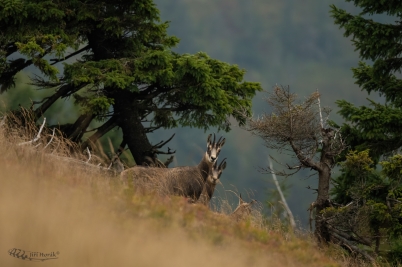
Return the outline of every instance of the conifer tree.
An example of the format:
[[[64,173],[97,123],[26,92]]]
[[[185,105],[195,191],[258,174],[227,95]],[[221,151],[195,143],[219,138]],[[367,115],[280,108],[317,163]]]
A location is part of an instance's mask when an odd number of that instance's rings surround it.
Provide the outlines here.
[[[34,114],[38,118],[58,99],[72,96],[80,108],[81,114],[73,124],[60,126],[65,135],[73,141],[80,142],[90,123],[94,120],[99,120],[104,122],[95,133],[82,143],[83,148],[90,145],[116,126],[121,128],[123,133],[122,145],[127,144],[137,164],[141,164],[147,159],[153,159],[158,153],[169,153],[159,150],[166,143],[151,145],[146,134],[158,129],[187,126],[205,129],[213,127],[227,131],[231,128],[228,118],[232,117],[241,124],[245,122],[242,112],[251,113],[251,99],[261,87],[259,83],[242,81],[245,71],[236,66],[210,58],[207,54],[201,52],[194,54],[177,54],[170,49],[178,43],[178,38],[167,35],[168,22],[160,23],[159,12],[152,0],[83,1],[79,0],[60,1],[9,0],[0,2],[0,26],[4,33],[0,38],[0,78],[1,92],[13,88],[15,74],[32,64],[42,72],[42,77],[37,77],[34,82],[39,87],[55,91],[52,95],[34,103]],[[65,61],[74,57],[79,59],[72,62]],[[63,62],[63,68],[56,68],[55,64],[61,66]]]
[[[402,64],[401,54],[402,50],[401,40],[402,36],[401,29],[402,5],[401,1],[347,0],[347,2],[352,2],[363,10],[359,15],[353,15],[333,5],[331,7],[331,14],[337,24],[345,30],[344,36],[353,38],[351,39],[362,60],[357,67],[352,69],[356,82],[361,88],[369,93],[378,93],[385,98],[386,104],[377,103],[370,100],[370,106],[364,106],[358,107],[344,100],[338,100],[337,103],[340,108],[339,114],[347,121],[343,126],[344,135],[351,146],[360,150],[369,149],[372,156],[376,159],[382,154],[394,151],[402,146],[402,100],[402,81],[397,74],[401,70]],[[394,23],[380,23],[368,17],[374,14],[385,14],[393,17]]]
[[[342,174],[334,180],[333,199],[339,206],[331,210],[327,210],[324,216],[332,218],[332,227],[341,237],[341,243],[346,244],[365,246],[365,250],[359,252],[367,258],[378,255],[388,256],[387,261],[396,264],[401,261],[402,244],[400,240],[402,233],[402,222],[400,214],[402,210],[401,169],[401,155],[394,153],[402,147],[402,135],[400,130],[402,125],[402,93],[401,89],[402,81],[399,75],[402,65],[401,28],[402,2],[396,1],[356,0],[352,2],[363,11],[357,15],[353,15],[332,5],[331,12],[336,24],[345,30],[345,37],[352,37],[352,41],[362,60],[357,67],[352,69],[356,82],[361,88],[369,93],[377,93],[385,99],[384,104],[370,100],[370,105],[358,107],[344,100],[338,100],[339,112],[346,121],[341,128],[351,148],[342,164]],[[379,23],[369,17],[375,14],[391,15],[393,23]],[[376,172],[375,167],[378,161],[382,168]],[[385,160],[379,161],[381,156]]]

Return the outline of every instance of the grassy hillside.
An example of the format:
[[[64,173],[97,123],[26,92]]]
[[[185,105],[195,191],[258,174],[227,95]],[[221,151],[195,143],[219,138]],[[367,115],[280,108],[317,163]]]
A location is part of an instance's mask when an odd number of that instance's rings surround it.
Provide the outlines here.
[[[214,266],[342,266],[319,250],[307,236],[291,235],[274,223],[268,223],[262,219],[257,208],[249,218],[239,223],[234,222],[226,214],[209,211],[206,207],[189,204],[183,198],[152,195],[139,195],[121,185],[117,178],[100,172],[67,163],[54,155],[64,152],[62,144],[50,146],[54,156],[49,156],[49,147],[42,151],[48,140],[43,135],[38,148],[30,145],[19,146],[15,144],[28,140],[19,131],[13,130],[6,139],[2,130],[0,137],[0,224],[0,261],[3,266],[32,266],[32,262],[11,256],[7,252],[14,248],[32,252],[53,253],[58,258],[42,262],[43,266]]]

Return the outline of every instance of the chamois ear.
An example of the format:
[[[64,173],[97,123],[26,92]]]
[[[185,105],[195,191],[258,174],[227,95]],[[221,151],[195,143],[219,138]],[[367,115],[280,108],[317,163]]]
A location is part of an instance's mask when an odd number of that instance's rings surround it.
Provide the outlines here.
[[[227,162],[226,164],[226,159],[227,158],[223,159],[219,166],[219,167],[220,170],[224,170],[226,167]]]
[[[226,167],[227,163],[225,162],[224,162],[221,168],[221,170],[224,170]]]
[[[207,145],[208,147],[211,143],[211,140],[212,134],[209,134],[207,140]]]
[[[221,147],[225,144],[225,140],[227,139],[223,138],[222,142],[221,140],[219,144],[218,142],[218,146]]]

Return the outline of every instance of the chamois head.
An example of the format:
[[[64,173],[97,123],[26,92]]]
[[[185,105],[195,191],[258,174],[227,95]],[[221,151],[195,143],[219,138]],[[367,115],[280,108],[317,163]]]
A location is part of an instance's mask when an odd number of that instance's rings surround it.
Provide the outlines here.
[[[216,160],[211,170],[207,179],[207,183],[211,184],[212,185],[216,185],[222,173],[222,172],[226,167],[226,159],[227,158],[223,159],[221,163],[217,167],[217,162]]]
[[[208,160],[210,163],[214,163],[217,159],[221,149],[225,142],[225,138],[220,137],[216,143],[215,142],[215,133],[212,143],[211,140],[212,135],[211,133],[208,137],[207,142],[207,147],[206,156]]]

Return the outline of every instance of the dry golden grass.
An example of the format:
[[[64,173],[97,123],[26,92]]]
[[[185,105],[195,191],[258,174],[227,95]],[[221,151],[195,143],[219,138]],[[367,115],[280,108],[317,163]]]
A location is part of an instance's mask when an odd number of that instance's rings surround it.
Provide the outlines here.
[[[235,223],[227,216],[209,211],[205,206],[188,204],[185,199],[177,197],[162,197],[156,194],[142,195],[124,187],[116,177],[106,176],[99,172],[74,167],[31,146],[16,146],[21,135],[14,139],[2,136],[0,128],[0,258],[1,266],[31,266],[37,264],[46,266],[219,266],[342,266],[325,255],[307,238],[299,238],[283,232],[280,228],[264,224],[261,218],[254,217],[241,223]],[[13,248],[34,252],[59,252],[57,259],[36,263],[10,256],[7,252]]]

